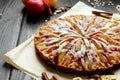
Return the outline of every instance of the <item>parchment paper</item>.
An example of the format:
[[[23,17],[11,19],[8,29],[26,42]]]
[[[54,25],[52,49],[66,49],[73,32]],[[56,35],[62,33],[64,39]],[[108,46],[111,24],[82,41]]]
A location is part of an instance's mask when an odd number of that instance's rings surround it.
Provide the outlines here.
[[[34,36],[33,36],[27,40],[23,43],[17,47],[5,54],[4,55],[3,57],[6,62],[12,65],[18,69],[31,76],[36,79],[42,80],[40,79],[41,77],[41,73],[43,72],[47,72],[48,76],[52,76],[54,74],[59,75],[60,80],[73,80],[71,79],[77,76],[81,76],[80,75],[76,75],[65,73],[60,72],[46,64],[41,60],[40,59],[35,52],[34,46],[34,42],[33,40]],[[90,12],[94,9],[81,2],[79,2],[74,6],[67,12],[63,15],[61,17],[67,16],[72,14],[73,15],[80,14],[84,14],[88,15],[93,14]],[[117,80],[120,80],[119,73],[120,73],[120,69],[115,71],[115,75],[117,76]]]

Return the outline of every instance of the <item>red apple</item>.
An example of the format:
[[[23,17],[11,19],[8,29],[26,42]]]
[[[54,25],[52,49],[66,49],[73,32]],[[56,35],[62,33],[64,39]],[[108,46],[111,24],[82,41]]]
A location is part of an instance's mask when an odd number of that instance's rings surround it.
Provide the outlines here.
[[[26,10],[28,14],[33,15],[40,15],[44,13],[46,8],[46,6],[42,0],[28,0],[26,3]]]

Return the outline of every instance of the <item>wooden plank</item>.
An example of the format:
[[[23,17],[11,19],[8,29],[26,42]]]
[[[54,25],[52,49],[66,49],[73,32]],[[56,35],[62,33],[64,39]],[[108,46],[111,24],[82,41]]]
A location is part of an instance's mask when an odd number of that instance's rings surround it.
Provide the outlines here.
[[[96,7],[96,9],[99,9],[111,12],[117,13],[116,8],[116,4],[117,6],[120,2],[120,0],[115,0],[117,1],[113,0],[111,1],[115,4],[113,6],[111,5],[99,6]],[[87,1],[89,0],[71,0],[72,5],[76,4],[78,1],[81,1],[90,6],[93,7],[93,5],[92,5]],[[104,0],[106,1],[102,0],[100,1],[106,2],[106,4],[111,0]],[[92,1],[93,0],[91,0],[91,1]]]
[[[117,1],[113,0],[111,1],[115,4],[112,6],[113,5],[108,5],[108,4],[104,6],[99,6],[95,8],[100,9],[102,10],[111,12],[116,13],[117,13],[116,6],[117,5],[120,3],[120,0],[115,0]],[[109,3],[109,0],[105,0],[108,1]]]
[[[60,7],[66,7],[64,6],[68,5],[72,7],[71,0],[58,0],[58,6],[57,4],[58,9]],[[51,16],[50,19],[54,19],[57,18],[65,13],[66,12],[63,12],[59,14],[53,14],[52,18]]]
[[[49,18],[45,16],[40,18],[34,18],[30,16],[25,15],[25,16],[21,30],[19,39],[18,44],[20,44],[26,40],[31,36],[37,31],[39,27],[43,25],[46,19],[47,19],[47,20],[56,18],[63,14],[63,13],[55,15],[54,15]],[[15,69],[13,69],[12,72],[10,80],[34,80],[34,79],[27,75],[22,72]],[[63,6],[67,5],[65,4],[71,5],[71,4],[70,0],[59,0],[58,5],[58,7]]]
[[[4,11],[4,8],[5,10],[7,3],[8,5],[9,0],[0,0],[0,19],[2,15]]]
[[[36,80],[31,77],[18,70],[14,68],[12,71],[12,72],[11,76],[9,80]]]
[[[11,0],[7,1],[9,0],[3,0],[8,2],[5,3],[4,1],[4,3],[6,6],[3,12],[3,14],[0,20],[0,46],[1,44],[0,51],[0,80],[9,80],[9,75],[11,70],[11,66],[7,64],[5,64],[5,62],[3,60],[3,54],[15,47],[16,47],[18,37],[21,23],[22,19],[22,17],[23,17],[21,12],[23,5],[18,3],[18,1],[21,1],[19,0]],[[0,8],[2,9],[1,11],[4,9]]]
[[[73,6],[79,1],[86,3],[88,5],[89,5],[88,0],[71,0],[71,2]]]
[[[20,44],[24,41],[28,39],[31,35],[33,35],[40,26],[43,25],[44,21],[49,18],[46,18],[48,17],[43,17],[40,19],[36,19],[36,20],[29,16],[28,18],[26,14],[24,20],[20,33],[20,35],[19,39],[18,44]],[[16,69],[13,69],[12,71],[10,80],[34,80],[34,79],[20,71]],[[59,6],[58,4],[59,8],[61,6],[65,6],[67,4],[71,5],[71,1],[72,2],[72,6],[73,5],[79,1],[80,0],[70,0],[72,1],[68,0],[59,0]],[[51,17],[50,18],[51,19],[57,18],[58,17],[64,13],[62,13],[60,14],[54,15]],[[88,4],[87,0],[81,0],[83,1]]]

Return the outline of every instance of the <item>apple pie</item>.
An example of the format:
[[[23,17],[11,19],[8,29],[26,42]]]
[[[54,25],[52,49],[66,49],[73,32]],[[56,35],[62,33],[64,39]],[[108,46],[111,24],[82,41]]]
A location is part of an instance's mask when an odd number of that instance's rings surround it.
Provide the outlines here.
[[[57,68],[68,71],[81,72],[79,73],[86,72],[91,72],[107,70],[112,68],[119,64],[120,64],[120,24],[119,22],[108,19],[105,18],[92,15],[73,15],[65,17],[62,18],[58,18],[54,20],[48,21],[50,22],[45,23],[45,25],[41,27],[37,33],[36,33],[34,38],[35,48],[37,51],[37,52],[42,59],[46,61],[46,63],[50,63],[51,64]]]

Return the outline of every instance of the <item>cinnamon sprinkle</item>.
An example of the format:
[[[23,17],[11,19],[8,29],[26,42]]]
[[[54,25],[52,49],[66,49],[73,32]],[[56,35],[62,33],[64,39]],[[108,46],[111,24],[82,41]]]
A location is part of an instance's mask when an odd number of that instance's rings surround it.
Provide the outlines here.
[[[104,17],[109,19],[112,18],[113,13],[109,12],[97,11],[92,10],[94,11],[91,12],[97,16],[99,16]]]
[[[59,80],[57,76],[55,75],[54,74],[50,80]]]
[[[42,75],[42,79],[45,80],[50,80],[47,75],[46,72],[43,72]]]
[[[46,73],[47,72],[43,72],[42,75],[42,80],[59,80],[57,76],[55,75],[52,76],[52,78],[49,78]]]

